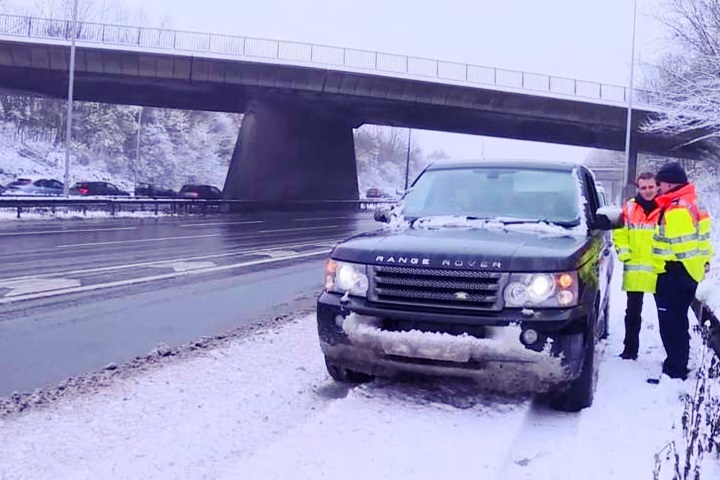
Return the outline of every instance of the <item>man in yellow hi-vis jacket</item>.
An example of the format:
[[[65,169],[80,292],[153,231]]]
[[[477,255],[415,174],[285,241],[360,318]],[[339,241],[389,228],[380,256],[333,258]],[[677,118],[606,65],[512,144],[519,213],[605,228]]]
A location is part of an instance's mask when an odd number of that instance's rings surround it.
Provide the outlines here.
[[[636,178],[637,195],[624,204],[622,210],[623,227],[613,231],[613,238],[618,258],[623,264],[623,290],[627,292],[627,301],[626,305],[624,349],[620,355],[622,359],[635,360],[638,356],[642,306],[645,293],[655,293],[657,274],[653,265],[652,243],[655,226],[658,220],[660,210],[655,200],[657,192],[657,183],[654,173],[644,172]]]
[[[669,163],[660,168],[656,176],[660,193],[656,200],[660,209],[658,221],[653,238],[653,250],[658,277],[655,297],[658,310],[660,333],[667,357],[663,364],[663,373],[672,378],[686,379],[688,372],[689,344],[689,331],[688,310],[693,299],[699,282],[703,279],[713,253],[710,241],[710,219],[707,213],[698,206],[695,187],[689,183],[685,172],[679,163]]]

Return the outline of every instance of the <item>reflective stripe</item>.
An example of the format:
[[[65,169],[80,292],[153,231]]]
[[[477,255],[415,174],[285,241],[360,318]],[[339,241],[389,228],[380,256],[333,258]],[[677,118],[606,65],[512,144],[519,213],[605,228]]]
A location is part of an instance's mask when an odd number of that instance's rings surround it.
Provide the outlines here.
[[[663,249],[655,247],[652,249],[653,254],[663,256],[672,255],[673,251],[670,249]]]
[[[692,258],[697,256],[701,253],[696,250],[691,252],[677,253],[675,255],[678,260],[680,260]]]
[[[633,218],[633,212],[635,208],[636,204],[636,203],[633,198],[632,200],[627,202],[627,210],[626,215],[627,219],[626,220],[628,221]]]
[[[700,241],[709,240],[710,238],[710,233],[703,233],[705,234],[700,234],[698,238]]]
[[[677,201],[676,205],[680,207],[685,208],[688,212],[693,218],[696,224],[699,220],[698,216],[699,217],[698,213],[692,204],[681,198],[680,197]]]
[[[679,237],[673,238],[663,238],[663,239],[666,243],[675,244],[683,243],[693,241],[697,241],[698,239],[698,233],[693,233],[695,234],[691,234]]]
[[[634,265],[624,264],[624,270],[627,271],[640,271],[654,273],[654,271],[653,267],[644,265]]]
[[[622,254],[626,253],[628,254],[630,253],[630,249],[626,248],[622,248],[617,250],[618,254]]]

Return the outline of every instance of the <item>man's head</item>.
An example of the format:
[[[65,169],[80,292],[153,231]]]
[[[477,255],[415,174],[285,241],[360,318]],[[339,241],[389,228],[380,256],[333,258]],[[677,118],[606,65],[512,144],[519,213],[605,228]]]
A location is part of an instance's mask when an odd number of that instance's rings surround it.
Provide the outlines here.
[[[653,200],[657,194],[658,187],[656,178],[654,174],[650,172],[643,172],[638,176],[636,180],[636,184],[637,190],[642,198],[648,201]]]
[[[688,183],[687,175],[681,165],[675,161],[664,165],[660,168],[656,176],[659,188],[659,193],[666,193],[678,186]]]

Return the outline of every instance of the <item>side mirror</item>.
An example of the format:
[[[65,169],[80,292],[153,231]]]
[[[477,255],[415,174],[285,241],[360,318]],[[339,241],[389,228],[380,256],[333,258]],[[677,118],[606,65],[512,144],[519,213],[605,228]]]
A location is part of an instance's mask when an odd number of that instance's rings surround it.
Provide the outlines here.
[[[622,220],[622,211],[621,207],[610,205],[598,208],[596,215],[596,223],[593,227],[602,230],[610,230],[620,228],[624,226]]]
[[[390,209],[386,206],[378,205],[374,211],[374,220],[379,222],[388,223],[390,222]]]

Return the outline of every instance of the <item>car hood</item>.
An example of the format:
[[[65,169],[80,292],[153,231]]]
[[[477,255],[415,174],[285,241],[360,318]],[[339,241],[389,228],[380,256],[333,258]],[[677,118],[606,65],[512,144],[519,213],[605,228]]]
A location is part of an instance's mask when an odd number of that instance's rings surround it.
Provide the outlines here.
[[[431,230],[410,228],[402,231],[382,230],[353,237],[336,246],[332,254],[333,259],[365,264],[472,270],[517,271],[560,271],[577,269],[595,255],[600,243],[587,236],[569,235],[565,236],[491,229],[445,229]]]

